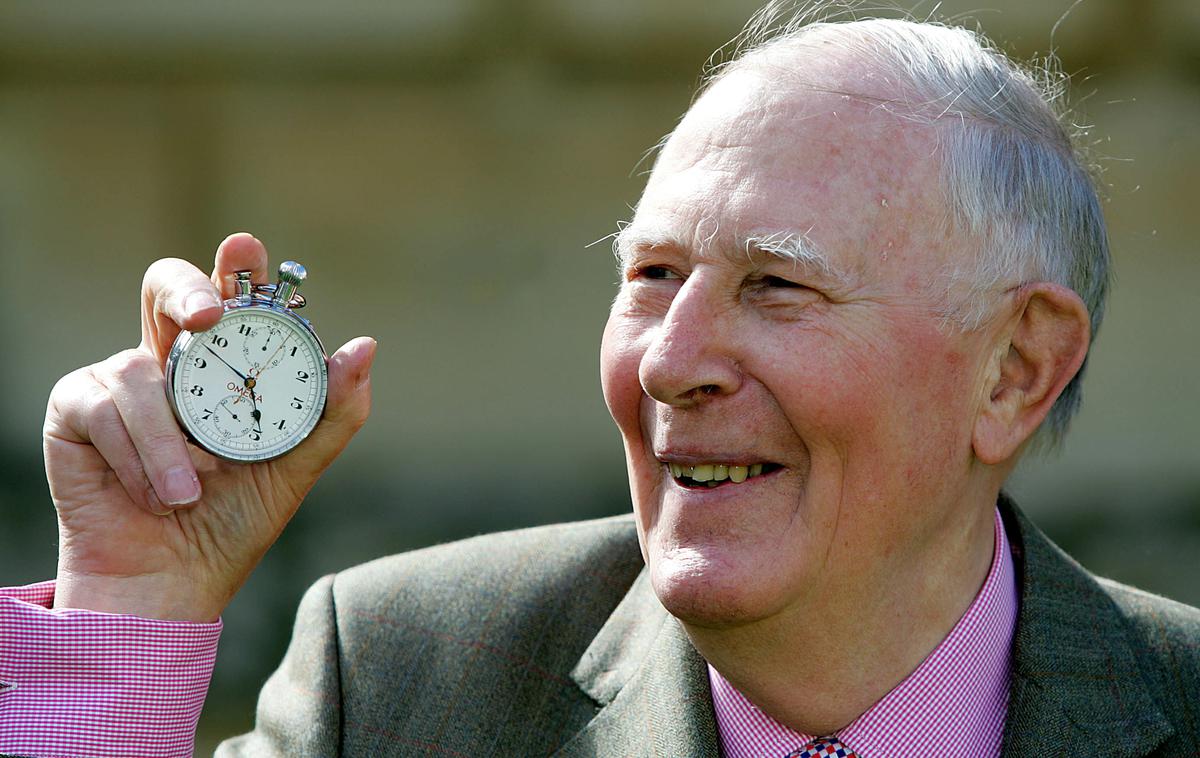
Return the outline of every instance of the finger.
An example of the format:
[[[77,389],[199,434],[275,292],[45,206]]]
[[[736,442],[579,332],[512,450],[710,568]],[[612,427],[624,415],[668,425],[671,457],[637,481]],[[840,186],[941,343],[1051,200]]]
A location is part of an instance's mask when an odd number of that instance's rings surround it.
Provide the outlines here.
[[[175,419],[167,401],[162,371],[156,359],[144,351],[135,349],[119,353],[101,364],[96,373],[99,382],[108,389],[125,429],[157,498],[164,506],[177,507],[197,502],[201,493],[200,483],[187,448],[185,437]]]
[[[305,491],[346,446],[368,417],[371,404],[370,373],[377,347],[376,341],[368,337],[359,337],[347,343],[329,358],[329,382],[326,406],[321,420],[308,438],[290,454],[280,459],[280,463],[288,473],[285,479],[301,484]]]
[[[147,269],[142,285],[142,346],[153,354],[161,365],[181,328],[196,332],[207,330],[216,324],[222,313],[221,303],[211,282],[200,270],[190,263],[181,259],[169,258],[156,261]]]
[[[211,281],[220,291],[224,299],[232,298],[236,293],[233,277],[234,272],[245,270],[251,271],[251,281],[257,284],[267,283],[269,279],[268,264],[268,253],[263,243],[253,236],[244,232],[230,235],[218,247]]]
[[[140,507],[159,515],[169,513],[170,509],[162,505],[144,472],[140,457],[126,429],[110,392],[96,377],[91,366],[66,375],[55,386],[49,399],[45,433],[48,439],[54,438],[71,444],[71,448],[90,444],[114,473],[131,500]],[[53,477],[50,485],[54,488]]]

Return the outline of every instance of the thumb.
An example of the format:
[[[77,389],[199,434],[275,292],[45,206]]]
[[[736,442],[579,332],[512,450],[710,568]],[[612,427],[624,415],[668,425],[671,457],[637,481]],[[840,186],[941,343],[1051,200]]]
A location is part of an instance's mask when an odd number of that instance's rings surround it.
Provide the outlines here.
[[[293,451],[279,460],[294,477],[293,481],[310,483],[336,458],[367,419],[371,404],[370,371],[378,344],[371,337],[358,337],[344,345],[330,357],[328,364],[328,388],[326,404],[322,418],[308,438]]]

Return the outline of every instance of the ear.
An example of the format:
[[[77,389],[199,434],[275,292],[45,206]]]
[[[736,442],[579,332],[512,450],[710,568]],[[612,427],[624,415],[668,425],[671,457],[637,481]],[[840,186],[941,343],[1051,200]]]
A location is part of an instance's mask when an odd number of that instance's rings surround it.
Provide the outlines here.
[[[989,371],[989,390],[976,419],[972,440],[975,456],[985,464],[995,465],[1012,459],[1040,425],[1065,387],[1078,371],[1086,356],[1090,340],[1090,322],[1087,310],[1079,296],[1068,288],[1045,281],[1022,286],[1015,293],[1017,310],[999,345]]]

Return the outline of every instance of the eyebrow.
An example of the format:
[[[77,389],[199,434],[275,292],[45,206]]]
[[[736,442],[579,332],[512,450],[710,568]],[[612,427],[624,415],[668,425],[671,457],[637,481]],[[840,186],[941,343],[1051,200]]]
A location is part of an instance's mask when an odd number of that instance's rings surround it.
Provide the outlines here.
[[[754,249],[810,269],[815,269],[827,275],[841,279],[845,278],[833,266],[827,254],[812,242],[805,233],[792,231],[778,231],[747,236],[739,240],[739,248],[749,253]]]
[[[849,284],[850,278],[834,266],[825,252],[811,241],[806,232],[790,230],[761,231],[738,237],[730,244],[716,244],[712,238],[704,240],[699,256],[703,258],[715,252],[731,260],[743,257],[753,263],[755,254],[765,255],[791,262],[796,268],[821,275],[842,284]],[[613,244],[614,254],[621,266],[627,265],[632,253],[639,249],[671,248],[688,251],[694,245],[673,234],[628,225],[615,235]]]

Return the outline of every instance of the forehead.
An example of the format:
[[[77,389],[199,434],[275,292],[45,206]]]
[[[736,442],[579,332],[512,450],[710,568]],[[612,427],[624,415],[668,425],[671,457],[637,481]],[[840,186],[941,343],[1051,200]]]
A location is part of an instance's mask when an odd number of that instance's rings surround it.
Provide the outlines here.
[[[712,246],[734,247],[738,241],[774,233],[801,234],[834,258],[839,267],[858,269],[883,252],[898,259],[912,254],[928,263],[939,263],[945,245],[945,205],[935,129],[898,115],[878,99],[851,94],[853,71],[837,70],[836,76],[817,65],[813,75],[819,86],[770,65],[741,68],[721,78],[697,101],[664,146],[633,220],[630,238],[688,240],[696,252]]]

